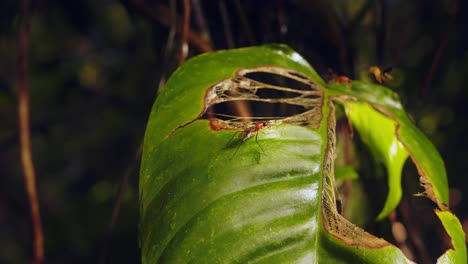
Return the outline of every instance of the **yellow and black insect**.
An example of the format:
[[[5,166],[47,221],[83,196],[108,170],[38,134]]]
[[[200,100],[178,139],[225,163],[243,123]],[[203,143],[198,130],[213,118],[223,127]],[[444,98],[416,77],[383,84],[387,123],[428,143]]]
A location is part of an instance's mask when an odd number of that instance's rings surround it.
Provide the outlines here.
[[[368,70],[369,74],[372,74],[377,82],[380,83],[384,82],[382,81],[393,80],[393,76],[390,73],[392,69],[392,67],[381,68],[377,66],[370,66]]]

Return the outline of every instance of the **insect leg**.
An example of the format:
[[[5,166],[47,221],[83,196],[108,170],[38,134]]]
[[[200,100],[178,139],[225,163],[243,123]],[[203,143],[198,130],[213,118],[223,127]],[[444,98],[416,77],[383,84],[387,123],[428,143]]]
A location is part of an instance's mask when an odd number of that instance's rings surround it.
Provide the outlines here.
[[[230,159],[231,160],[232,160],[238,151],[240,147],[243,143],[245,141],[242,140],[237,147],[235,151]]]
[[[264,150],[260,144],[259,145],[258,139],[258,135],[259,131],[257,131],[255,138],[255,140],[257,144],[260,148],[264,154],[265,154]]]
[[[232,141],[234,138],[239,132],[240,131],[235,131],[237,132],[233,133],[233,135],[230,139],[226,144],[226,146],[229,146]]]

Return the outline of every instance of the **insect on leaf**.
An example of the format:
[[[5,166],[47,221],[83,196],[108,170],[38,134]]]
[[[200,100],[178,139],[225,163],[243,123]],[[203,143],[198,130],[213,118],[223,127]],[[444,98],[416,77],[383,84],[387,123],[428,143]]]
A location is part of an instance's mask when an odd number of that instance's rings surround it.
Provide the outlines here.
[[[401,164],[408,154],[427,177],[439,206],[446,203],[444,180],[435,175],[433,165],[424,165],[425,156],[416,150],[410,141],[415,138],[422,144],[426,143],[404,117],[404,111],[400,108],[392,109],[399,103],[393,96],[369,99],[361,84],[355,88],[355,82],[340,83],[329,87],[300,55],[285,45],[268,45],[204,54],[190,59],[171,76],[154,104],[146,131],[140,175],[140,231],[143,263],[244,263],[251,262],[276,263],[411,263],[398,248],[352,224],[338,213],[334,173],[335,143],[335,104],[341,104],[350,111],[368,111],[370,122],[383,122],[394,139],[389,139],[385,146],[397,145],[398,159]],[[377,156],[396,162],[387,150],[377,150]],[[396,165],[389,173],[397,175],[401,169]],[[354,117],[355,123],[365,124],[365,120]],[[236,131],[242,137],[230,141]],[[436,163],[436,169],[446,171]],[[398,199],[392,199],[391,208]]]

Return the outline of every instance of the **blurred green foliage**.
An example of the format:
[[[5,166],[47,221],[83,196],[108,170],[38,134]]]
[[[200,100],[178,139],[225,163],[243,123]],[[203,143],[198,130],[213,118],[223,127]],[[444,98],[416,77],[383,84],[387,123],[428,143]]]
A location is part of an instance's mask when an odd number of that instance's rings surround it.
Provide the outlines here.
[[[160,7],[176,7],[178,15],[182,14],[182,1],[151,1],[145,0],[53,1],[32,1],[30,45],[31,118],[33,153],[37,172],[42,218],[45,231],[47,263],[87,263],[105,259],[107,263],[139,263],[138,235],[138,205],[136,165],[124,190],[121,208],[114,231],[107,235],[118,188],[127,169],[132,168],[134,157],[141,142],[147,119],[159,85],[176,67],[178,33],[172,44],[170,40],[170,25],[161,23],[161,13],[169,16],[168,10]],[[276,42],[288,44],[300,53],[321,73],[326,73],[328,68],[354,78],[372,78],[364,71],[368,65],[392,65],[395,80],[385,83],[401,95],[406,107],[418,125],[436,145],[445,160],[452,192],[452,209],[468,226],[467,179],[464,175],[467,170],[468,142],[465,136],[467,130],[468,78],[468,5],[467,1],[447,0],[408,1],[396,0],[271,1],[267,6],[263,1],[224,1],[228,16],[223,17],[218,1],[199,1],[203,16],[192,13],[191,30],[196,33],[204,30],[197,18],[204,17],[208,30],[198,34],[209,33],[214,49],[228,49],[227,32],[231,31],[234,47]],[[16,39],[19,1],[2,0],[0,6],[0,263],[24,263],[29,261],[31,253],[31,225],[19,158],[16,104]],[[403,184],[418,191],[415,168],[406,168]],[[420,236],[426,239],[436,216],[432,216],[419,223]],[[429,244],[427,254],[433,259],[441,253],[440,245],[445,241],[441,235],[439,240]],[[409,212],[410,217],[424,217],[432,207],[426,206],[428,210],[422,212],[401,209],[400,213]],[[408,207],[415,203],[409,191],[405,193]],[[191,42],[189,55],[201,53]],[[364,191],[369,191],[369,184],[363,184]],[[425,261],[424,253],[415,256]],[[360,174],[369,170],[363,165]]]

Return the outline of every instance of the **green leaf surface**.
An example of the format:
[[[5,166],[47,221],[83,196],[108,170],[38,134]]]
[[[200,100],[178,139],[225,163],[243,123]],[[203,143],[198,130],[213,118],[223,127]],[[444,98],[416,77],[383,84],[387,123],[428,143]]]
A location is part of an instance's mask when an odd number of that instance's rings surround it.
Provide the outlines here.
[[[467,253],[465,241],[465,235],[462,226],[460,222],[456,216],[450,212],[444,211],[436,211],[437,215],[441,221],[445,229],[451,238],[453,248],[448,250],[438,259],[437,263],[441,264],[450,263],[455,263],[460,264],[467,263]]]
[[[396,135],[397,122],[385,116],[367,104],[354,102],[350,101],[345,103],[346,114],[360,135],[363,141],[371,150],[375,157],[384,163],[387,169],[388,179],[388,184],[389,192],[384,207],[376,219],[381,220],[390,214],[398,205],[402,195],[401,176],[403,166],[408,156],[408,153],[399,140]]]
[[[336,167],[335,170],[335,176],[336,180],[356,180],[360,177],[359,176],[357,172],[353,167],[349,166],[344,166],[342,167]]]
[[[337,89],[327,89],[325,83],[300,55],[283,45],[268,45],[206,54],[190,59],[173,74],[158,97],[153,107],[146,132],[140,174],[140,208],[141,220],[140,231],[143,263],[318,263],[409,263],[400,250],[382,239],[373,236],[350,223],[337,213],[335,206],[333,169],[335,128],[333,98],[345,94]],[[319,113],[314,118],[320,117],[315,125],[273,122],[259,131],[238,129],[242,138],[233,137],[236,132],[222,127],[214,129],[211,119],[201,117],[207,107],[208,88],[218,93],[216,85],[225,80],[232,80],[240,70],[254,68],[259,66],[280,67],[294,71],[291,76],[295,77],[305,75],[320,93],[306,99],[320,103]],[[411,138],[411,133],[401,133],[399,138]],[[382,150],[383,160],[389,154]],[[397,120],[393,119],[388,126],[394,125]]]
[[[189,60],[175,71],[165,85],[152,108],[145,135],[144,148],[145,154],[142,158],[142,170],[140,174],[141,185],[145,185],[146,180],[155,176],[145,170],[151,166],[147,166],[147,159],[154,157],[152,153],[164,138],[170,134],[174,129],[185,124],[197,117],[204,109],[204,98],[207,88],[222,80],[233,76],[235,72],[242,68],[256,67],[266,65],[274,65],[294,69],[307,75],[317,82],[323,84],[323,82],[319,76],[300,55],[284,45],[267,45],[205,54],[203,54]],[[146,203],[145,192],[142,192],[142,203]]]
[[[427,138],[413,123],[409,118],[402,106],[399,98],[394,92],[387,88],[380,85],[357,81],[353,81],[351,87],[337,83],[332,83],[329,88],[346,101],[354,100],[362,103],[366,103],[385,116],[393,120],[397,125],[396,136],[408,152],[413,162],[416,166],[421,177],[421,182],[426,190],[425,194],[439,206],[443,210],[447,210],[448,200],[448,186],[446,172],[444,163],[436,149],[432,143]],[[345,96],[352,96],[351,99]]]

